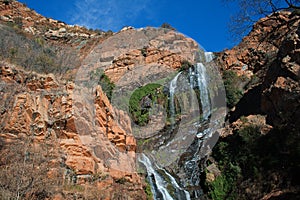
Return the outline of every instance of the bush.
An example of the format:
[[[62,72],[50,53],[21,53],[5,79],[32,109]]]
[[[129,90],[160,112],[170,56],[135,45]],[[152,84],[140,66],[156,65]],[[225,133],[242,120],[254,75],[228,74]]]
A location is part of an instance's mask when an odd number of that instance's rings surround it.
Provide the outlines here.
[[[161,26],[161,28],[162,28],[173,30],[177,30],[168,23],[163,23]]]
[[[145,193],[146,193],[147,199],[148,200],[152,200],[153,199],[153,195],[151,190],[151,186],[148,180],[147,179],[145,180],[146,184],[143,188]]]
[[[230,185],[227,182],[226,177],[222,176],[219,176],[210,184],[209,189],[210,187],[210,192],[209,194],[210,198],[214,199],[215,200],[222,200],[226,199],[227,194],[229,189],[230,189]]]
[[[229,108],[233,108],[238,102],[241,98],[243,94],[243,92],[240,88],[239,90],[239,85],[241,81],[238,76],[234,71],[230,70],[223,72],[223,79],[226,93],[227,105]]]
[[[158,92],[161,85],[159,84],[151,83],[135,90],[131,96],[129,102],[129,111],[135,123],[139,125],[145,125],[148,123],[149,117],[149,111],[153,103],[158,101],[158,100],[162,98],[166,98],[162,93]]]
[[[186,71],[190,68],[194,66],[189,62],[190,61],[184,60],[181,62],[181,69],[180,67],[179,71]]]
[[[102,89],[104,93],[105,93],[109,100],[111,100],[112,96],[113,90],[115,87],[115,85],[104,72],[103,70],[98,68],[94,71],[90,73],[90,79],[92,80],[96,80],[96,83],[101,86]]]

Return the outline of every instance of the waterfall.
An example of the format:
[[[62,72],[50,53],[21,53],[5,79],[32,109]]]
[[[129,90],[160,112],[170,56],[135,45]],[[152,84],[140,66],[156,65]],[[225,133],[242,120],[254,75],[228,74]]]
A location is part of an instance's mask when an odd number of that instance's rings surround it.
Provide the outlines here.
[[[150,160],[145,154],[141,154],[141,155],[139,158],[139,162],[141,162],[146,168],[148,176],[150,180],[149,181],[151,185],[151,190],[155,199],[159,198],[158,197],[158,195],[162,195],[163,199],[164,200],[173,200],[173,199],[166,189],[165,183],[163,179],[157,172],[152,165],[151,161]],[[151,179],[151,176],[155,177],[154,178],[155,184],[159,193],[160,194],[158,194],[154,185]]]
[[[198,87],[200,91],[200,99],[202,107],[202,114],[204,119],[207,119],[210,114],[210,103],[207,84],[207,78],[206,80],[207,75],[205,66],[201,63],[197,63],[196,70],[196,74],[198,85]]]
[[[177,82],[179,75],[180,77],[181,72],[179,72],[172,80],[170,83],[169,90],[170,98],[169,103],[170,101],[170,116],[171,124],[174,124],[175,121],[174,120],[176,112],[175,111],[175,105],[174,98],[175,90],[177,86]]]
[[[198,127],[206,123],[211,113],[211,105],[209,93],[207,74],[205,66],[201,63],[197,63],[196,65],[188,69],[188,74],[180,72],[172,79],[169,85],[169,109],[171,124],[174,125],[176,112],[175,95],[179,92],[191,92],[200,96],[191,95],[191,104],[197,104],[198,108],[201,106],[202,116],[203,120],[194,124],[197,130],[193,132],[195,139],[191,146],[191,155],[185,160],[183,168],[186,175],[183,182],[187,185],[194,186],[198,188],[200,183],[200,179],[199,175],[201,170],[199,166],[199,162],[201,159],[200,153],[203,143],[210,131],[210,129],[206,129],[201,132],[198,132]],[[171,200],[175,199],[186,200],[191,200],[190,193],[179,186],[174,177],[165,169],[152,163],[148,157],[142,153],[138,160],[146,167],[146,169],[154,200],[162,199],[163,200]],[[195,198],[199,198],[201,195],[201,189],[191,189]],[[213,57],[212,54],[205,54],[207,62],[211,61]],[[183,82],[182,78],[179,79],[180,75],[186,75],[186,82]],[[198,92],[192,91],[196,89],[200,91]],[[196,114],[197,118],[200,114]]]
[[[198,88],[200,93],[199,99],[200,99],[202,110],[202,115],[204,119],[207,119],[209,117],[210,113],[210,102],[207,83],[207,75],[205,66],[201,63],[197,63],[195,67],[194,65],[194,69],[189,68],[189,75],[188,73],[190,85],[191,89]]]
[[[160,175],[157,171],[153,166],[152,162],[150,160],[145,154],[141,154],[139,158],[139,162],[141,162],[146,168],[149,180],[149,182],[151,186],[151,192],[152,190],[154,200],[160,199],[160,195],[163,199],[161,200],[172,200],[174,199],[170,194],[167,189],[168,184],[172,184],[171,185],[175,192],[176,199],[186,200],[190,200],[190,196],[188,192],[184,190],[179,186],[174,177],[170,174],[164,169],[157,166],[155,167],[158,169],[162,172],[170,179],[170,183],[169,183],[165,180],[164,176]],[[153,183],[153,181],[151,177],[153,177],[154,181]]]
[[[205,52],[204,54],[205,58],[205,62],[209,62],[213,60],[214,58],[214,54],[211,52]]]
[[[176,189],[177,193],[180,193],[178,192],[183,191],[184,193],[185,198],[186,200],[190,200],[190,196],[189,192],[188,192],[185,190],[184,190],[179,186],[174,177],[169,174],[165,169],[159,168],[159,169],[163,170],[166,175],[168,176],[171,181],[172,186]],[[182,199],[182,198],[183,197],[179,198]]]

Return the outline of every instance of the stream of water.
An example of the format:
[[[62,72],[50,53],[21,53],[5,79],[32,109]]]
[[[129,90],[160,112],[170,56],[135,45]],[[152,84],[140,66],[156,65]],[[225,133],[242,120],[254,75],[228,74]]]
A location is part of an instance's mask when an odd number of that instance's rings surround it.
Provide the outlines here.
[[[139,158],[139,162],[143,164],[146,168],[148,180],[155,200],[171,200],[175,199],[186,200],[191,200],[190,193],[182,188],[177,182],[175,178],[165,169],[153,163],[145,154],[141,154]],[[197,63],[197,64],[188,70],[187,78],[190,85],[190,91],[197,89],[199,95],[201,111],[200,115],[202,116],[203,121],[208,120],[211,113],[211,107],[209,94],[208,90],[207,75],[205,66],[201,63]],[[199,186],[200,182],[200,170],[198,164],[201,158],[200,157],[199,150],[201,147],[202,141],[209,130],[207,129],[200,133],[195,132],[196,143],[195,147],[195,151],[191,156],[190,160],[186,161],[184,165],[186,172],[189,176],[188,184],[192,186]],[[178,82],[179,77],[184,75],[184,73],[180,72],[171,80],[169,87],[169,100],[170,118],[172,126],[175,122],[176,109],[175,102],[176,101],[175,96],[176,89],[179,87]],[[213,55],[208,52],[205,56],[206,62],[213,60]],[[199,192],[193,196],[198,198]]]

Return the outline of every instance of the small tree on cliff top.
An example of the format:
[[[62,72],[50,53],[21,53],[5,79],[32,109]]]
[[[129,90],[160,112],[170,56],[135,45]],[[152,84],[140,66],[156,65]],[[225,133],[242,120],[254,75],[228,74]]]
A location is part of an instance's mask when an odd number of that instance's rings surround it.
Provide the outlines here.
[[[272,13],[277,12],[282,10],[299,11],[300,9],[300,0],[222,0],[227,4],[233,3],[237,4],[238,8],[239,8],[238,12],[231,17],[231,21],[229,25],[229,30],[232,35],[234,39],[241,39],[244,35],[248,33],[252,26],[258,19],[266,16]]]

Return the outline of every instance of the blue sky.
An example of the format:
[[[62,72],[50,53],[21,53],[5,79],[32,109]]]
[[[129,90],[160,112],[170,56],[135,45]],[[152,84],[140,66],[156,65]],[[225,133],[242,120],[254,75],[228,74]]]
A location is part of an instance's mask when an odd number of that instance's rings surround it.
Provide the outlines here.
[[[132,26],[136,28],[150,26],[159,27],[162,23],[166,22],[170,24],[180,32],[192,38],[208,51],[218,52],[226,48],[231,48],[235,43],[230,39],[230,35],[228,31],[228,25],[230,18],[236,11],[237,7],[233,5],[229,6],[222,3],[222,0],[168,0],[71,0],[19,0],[42,15],[66,22],[68,24],[77,24],[85,26],[89,28],[96,28],[106,30],[118,31],[124,26]]]

